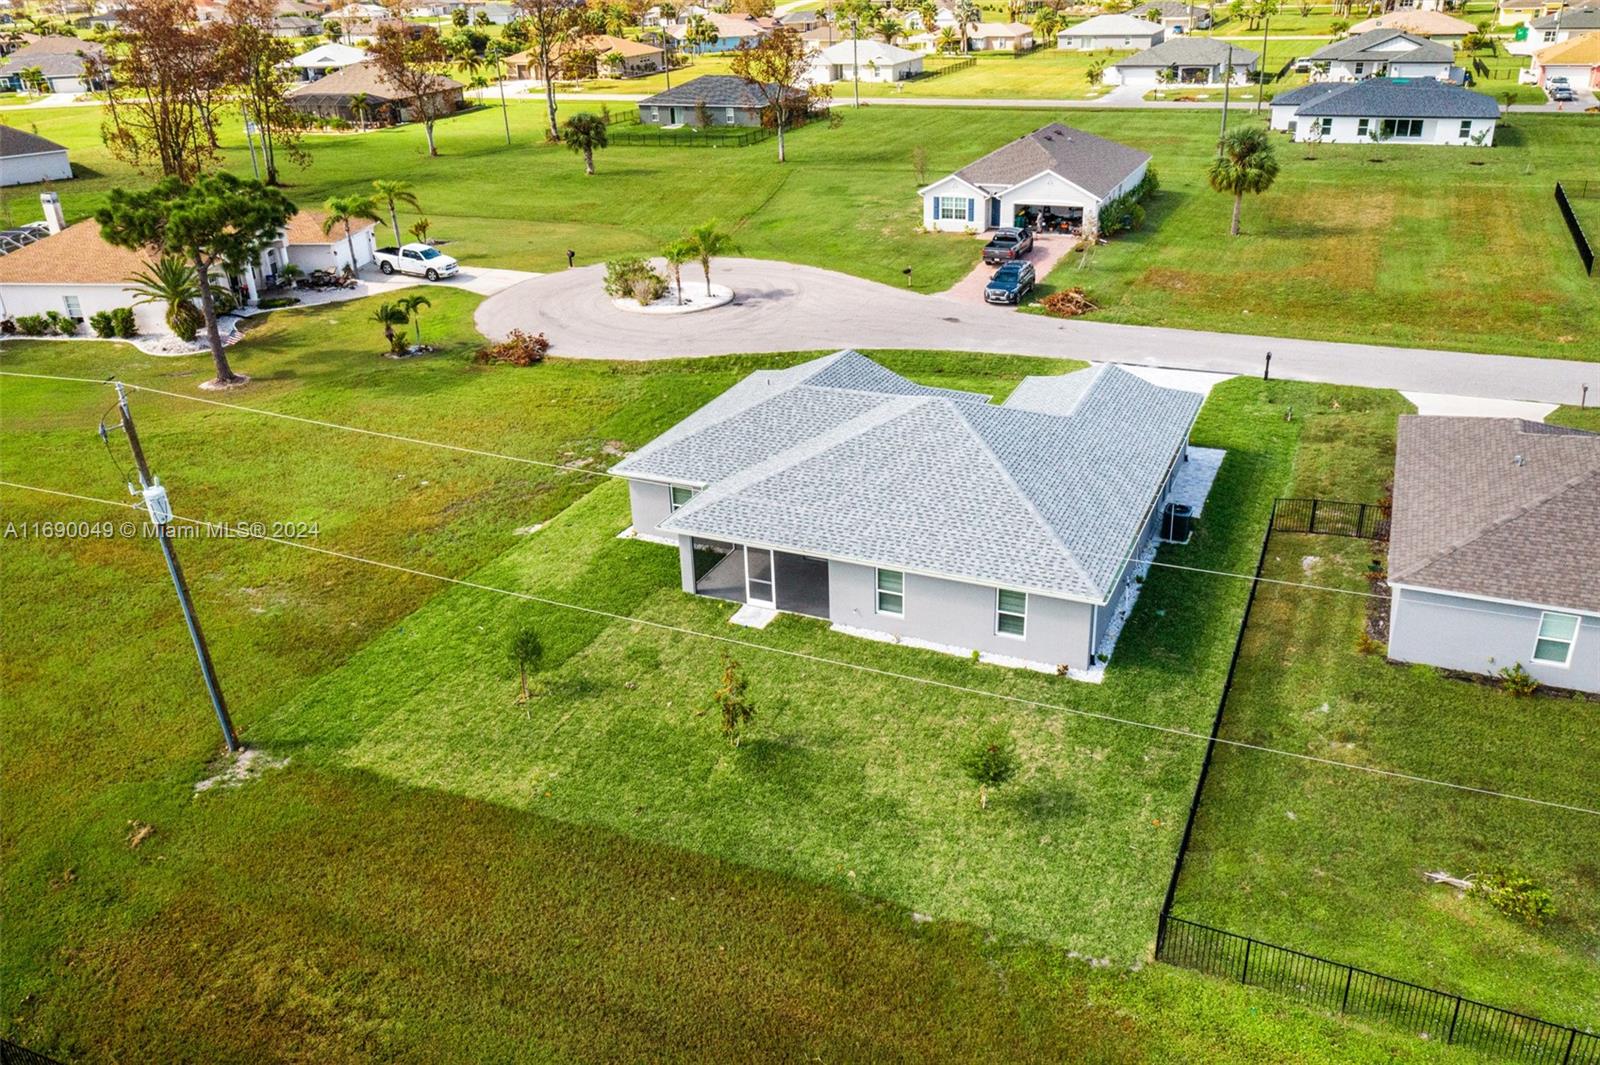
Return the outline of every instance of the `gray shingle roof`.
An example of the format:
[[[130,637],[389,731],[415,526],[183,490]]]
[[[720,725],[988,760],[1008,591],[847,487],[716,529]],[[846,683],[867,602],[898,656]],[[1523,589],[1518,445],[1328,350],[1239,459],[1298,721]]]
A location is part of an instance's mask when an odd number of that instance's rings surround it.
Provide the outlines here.
[[[1499,117],[1499,109],[1495,100],[1486,95],[1432,79],[1401,80],[1373,77],[1364,81],[1342,84],[1338,90],[1299,106],[1296,115],[1311,117],[1339,116],[1389,118],[1461,118],[1486,119]]]
[[[707,107],[727,107],[760,109],[766,106],[766,102],[754,86],[733,75],[703,75],[640,101],[640,106],[665,106],[692,107],[703,101]],[[769,91],[776,95],[775,86],[769,86]]]
[[[957,176],[973,184],[992,187],[1018,184],[1046,171],[1052,171],[1097,196],[1105,197],[1151,157],[1148,153],[1057,123],[1051,123],[1009,143],[957,171]]]
[[[59,151],[67,151],[65,147],[35,134],[0,123],[0,158],[11,157]]]
[[[1198,18],[1204,17],[1208,12],[1205,4],[1196,4],[1193,8],[1180,0],[1151,0],[1151,2],[1145,3],[1130,9],[1128,13],[1135,17],[1142,17],[1152,10],[1159,12],[1161,16],[1168,18],[1187,18],[1192,14]]]
[[[1353,83],[1343,82],[1313,82],[1276,95],[1270,101],[1272,107],[1292,106],[1297,108],[1348,88]]]
[[[1583,32],[1600,29],[1600,7],[1586,6],[1566,9],[1557,15],[1550,15],[1532,20],[1529,24],[1531,28],[1540,30],[1562,28],[1574,32]]]
[[[70,37],[43,37],[14,51],[0,62],[0,76],[8,76],[36,66],[48,77],[72,77],[81,75],[85,68],[85,56],[96,57],[103,55],[104,49],[101,44]]]
[[[1399,422],[1389,563],[1391,580],[1410,585],[1600,613],[1600,435],[1517,419],[1403,416]]]
[[[658,527],[663,531],[752,543],[1104,603],[1199,409],[1200,397],[1155,386],[1114,367],[1100,367],[1059,378],[1027,378],[1003,406],[975,394],[924,387],[893,374],[855,352],[844,352],[786,370],[752,376],[614,468],[621,475],[708,486]]]
[[[1230,61],[1239,70],[1253,69],[1258,58],[1258,53],[1212,38],[1183,35],[1163,42],[1114,64],[1118,68],[1129,68],[1209,65],[1218,66]]]
[[[1344,60],[1395,61],[1450,64],[1455,53],[1449,45],[1392,29],[1376,29],[1329,44],[1309,57],[1314,61]],[[1397,51],[1378,47],[1401,37],[1416,47],[1409,50]]]

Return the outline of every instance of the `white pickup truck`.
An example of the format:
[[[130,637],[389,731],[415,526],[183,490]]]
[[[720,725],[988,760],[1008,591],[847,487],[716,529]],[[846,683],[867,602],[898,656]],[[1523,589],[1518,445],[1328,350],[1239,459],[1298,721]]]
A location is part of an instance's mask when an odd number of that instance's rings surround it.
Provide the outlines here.
[[[375,251],[375,261],[383,274],[401,273],[422,276],[432,282],[458,273],[458,264],[455,259],[424,243],[410,243],[398,248],[392,247],[380,248]]]

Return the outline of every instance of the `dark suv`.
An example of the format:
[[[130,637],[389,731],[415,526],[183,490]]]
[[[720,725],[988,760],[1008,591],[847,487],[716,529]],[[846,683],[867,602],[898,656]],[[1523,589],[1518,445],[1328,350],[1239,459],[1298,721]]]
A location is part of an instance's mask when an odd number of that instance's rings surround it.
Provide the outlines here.
[[[1032,249],[1034,242],[1031,232],[1025,229],[1008,228],[996,230],[992,238],[985,246],[982,253],[983,262],[993,264],[1005,263],[1018,258]]]
[[[1034,289],[1036,281],[1034,267],[1030,263],[1013,261],[1001,266],[988,282],[984,290],[984,298],[987,303],[1019,304],[1022,298]]]

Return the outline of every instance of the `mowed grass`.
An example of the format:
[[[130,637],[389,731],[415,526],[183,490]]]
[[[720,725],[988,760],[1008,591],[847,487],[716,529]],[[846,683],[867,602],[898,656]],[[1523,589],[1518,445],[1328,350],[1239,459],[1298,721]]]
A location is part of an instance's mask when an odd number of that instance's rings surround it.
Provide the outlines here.
[[[540,110],[533,103],[512,106],[514,144],[507,148],[496,109],[483,109],[439,124],[440,159],[425,159],[420,129],[309,138],[314,165],[290,174],[289,196],[306,205],[367,187],[372,176],[401,174],[413,183],[437,237],[466,262],[540,270],[562,268],[569,247],[586,263],[624,252],[652,253],[687,227],[714,217],[733,229],[745,254],[814,264],[901,286],[908,265],[916,288],[938,292],[965,275],[977,257],[974,243],[961,235],[921,233],[917,188],[1053,118],[1149,151],[1164,185],[1143,230],[1095,250],[1086,269],[1072,258],[1049,277],[1050,285],[1084,285],[1102,306],[1098,319],[1131,323],[1584,359],[1600,358],[1600,284],[1583,275],[1551,196],[1553,181],[1593,174],[1600,116],[1514,115],[1493,150],[1394,146],[1303,147],[1275,138],[1283,172],[1272,190],[1245,203],[1244,236],[1227,238],[1230,201],[1205,184],[1219,117],[1213,113],[970,110],[869,107],[849,111],[837,130],[819,122],[792,134],[789,164],[777,164],[772,142],[745,148],[612,148],[601,152],[593,178],[569,150],[539,143]],[[96,172],[61,188],[70,217],[83,217],[100,204],[112,184],[138,181],[97,146],[97,111],[81,109],[27,112],[41,134],[73,146],[76,160]],[[37,217],[37,201],[10,199],[13,221]],[[249,173],[244,144],[228,140],[229,166]],[[918,148],[926,154],[925,170],[913,166]]]
[[[709,648],[571,614],[546,619],[552,666],[532,707],[518,709],[501,647],[507,604],[484,594],[484,632],[441,629],[464,605],[433,582],[240,539],[185,540],[180,548],[235,717],[248,742],[289,763],[242,787],[193,796],[220,746],[157,552],[148,541],[7,537],[0,545],[5,626],[0,725],[5,942],[0,998],[7,1036],[74,1061],[477,1060],[1055,1060],[1438,1061],[1402,1035],[1364,1032],[1263,994],[1168,970],[1130,971],[1123,945],[1146,941],[1199,747],[1119,735],[1045,712],[1009,714],[1027,741],[1027,776],[985,813],[935,744],[966,736],[992,708],[961,722],[925,697],[825,667],[793,674],[754,650],[746,655],[762,710],[751,743],[733,752],[689,706],[702,696]],[[538,467],[451,453],[136,393],[142,437],[181,514],[220,520],[315,520],[315,544],[441,574],[536,579],[601,607],[629,604],[659,619],[715,606],[661,593],[662,561],[611,538],[583,539],[584,521],[613,507],[613,488]],[[622,365],[559,361],[527,371],[470,367],[472,297],[439,292],[427,327],[440,355],[398,363],[379,358],[368,303],[270,316],[232,354],[255,383],[230,401],[545,460],[608,463],[769,358]],[[1243,588],[1178,580],[1152,585],[1129,635],[1118,696],[1153,721],[1204,717],[1184,692],[1216,687]],[[1205,437],[1234,448],[1193,557],[1236,568],[1299,431],[1280,412],[1350,406],[1355,392],[1280,385],[1242,390],[1206,414]],[[0,468],[7,480],[118,499],[124,477],[92,435],[109,397],[100,387],[0,378]],[[1066,918],[1049,940],[1081,937],[1122,960],[1095,972],[994,923],[976,929],[947,919],[961,893],[935,882],[910,852],[927,839],[974,900],[995,909],[1061,847],[1143,887]],[[203,360],[157,360],[105,344],[27,343],[0,348],[6,370],[124,378],[188,393],[208,374]],[[889,353],[891,364],[925,381],[1003,393],[1019,376],[1060,363],[929,353]],[[814,858],[830,844],[854,864],[804,882],[747,867],[801,863],[755,836],[766,819]],[[119,510],[1,489],[6,522],[121,517]],[[1008,674],[849,640],[838,648],[1007,690]],[[974,876],[1011,847],[1021,863],[1018,885]],[[891,900],[916,895],[943,915],[921,925]],[[800,806],[838,820],[832,839],[797,824]],[[768,633],[778,648],[828,636],[787,627]],[[952,856],[948,836],[972,830],[978,857]],[[576,747],[629,754],[608,772]],[[1017,678],[1018,690],[1073,691],[1047,678]],[[754,862],[722,863],[704,851],[747,851]],[[1091,825],[1124,832],[1095,842],[1074,836]],[[497,732],[525,761],[484,748]],[[1127,808],[1121,818],[1087,808],[1101,799]],[[351,715],[372,725],[369,744],[356,741]],[[376,675],[376,647],[400,651]],[[896,777],[930,766],[920,789]],[[674,834],[701,852],[651,843]],[[659,790],[676,769],[683,798]],[[900,817],[903,835],[871,824]],[[427,690],[438,712],[418,717]]]
[[[1592,1028],[1600,1019],[1600,823],[1589,815],[1313,764],[1287,765],[1257,752],[1223,746],[1215,754],[1174,908],[1180,916],[1563,1023]],[[1520,699],[1421,667],[1392,664],[1356,649],[1368,599],[1268,582],[1258,592],[1224,720],[1224,737],[1485,789],[1592,808],[1600,797],[1590,762],[1600,738],[1600,701],[1548,696]],[[1339,537],[1274,534],[1265,575],[1274,580],[1365,592],[1367,565],[1383,556],[1383,545]],[[1558,914],[1542,928],[1531,928],[1493,910],[1483,900],[1422,879],[1431,870],[1466,878],[1504,868],[1519,870],[1552,892]],[[1371,462],[1296,471],[1296,493],[1375,501],[1392,467],[1393,410],[1370,425]],[[1595,419],[1570,408],[1551,420],[1580,425]]]

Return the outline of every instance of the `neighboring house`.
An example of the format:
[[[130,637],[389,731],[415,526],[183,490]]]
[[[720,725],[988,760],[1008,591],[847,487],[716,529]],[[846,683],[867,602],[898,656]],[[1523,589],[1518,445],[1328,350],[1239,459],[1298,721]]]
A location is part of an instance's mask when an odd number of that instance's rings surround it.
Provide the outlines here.
[[[380,21],[390,18],[392,14],[388,8],[380,4],[354,2],[326,13],[322,16],[325,21],[346,22],[365,22]]]
[[[1329,44],[1311,55],[1312,81],[1350,81],[1376,77],[1407,78],[1431,78],[1439,80],[1460,80],[1460,73],[1453,65],[1454,49],[1449,45],[1393,29],[1376,29]]]
[[[597,34],[551,48],[556,79],[567,80],[600,77],[637,77],[659,72],[666,68],[665,52],[662,48],[642,42],[605,34]],[[529,49],[506,58],[508,76],[515,80],[548,80],[536,52]]]
[[[1247,84],[1256,68],[1258,60],[1257,53],[1211,37],[1179,35],[1137,54],[1114,63],[1105,70],[1105,82],[1110,85],[1153,86],[1164,84],[1191,85],[1222,85],[1227,78],[1225,72],[1231,62],[1233,85]]]
[[[997,51],[1024,52],[1033,48],[1035,43],[1032,27],[1022,23],[1005,23],[982,22],[968,26],[966,30],[968,50],[976,52],[993,52]]]
[[[286,95],[289,105],[299,111],[317,116],[383,125],[414,120],[417,116],[419,98],[389,83],[375,62],[365,61],[340,68],[315,81],[297,86]],[[441,76],[433,79],[434,88],[429,95],[434,98],[436,113],[448,114],[465,106],[463,85],[453,79]],[[359,96],[365,103],[367,112],[358,115],[352,104]]]
[[[1375,135],[1385,143],[1492,146],[1500,109],[1492,97],[1433,79],[1411,81],[1377,78],[1358,82],[1313,83],[1279,95],[1271,101],[1271,128],[1289,132],[1295,140],[1336,144],[1370,143]]]
[[[1554,687],[1600,693],[1600,435],[1518,419],[1404,416],[1399,419],[1388,568],[1392,596],[1388,657],[1481,674],[1521,664],[1540,683]]]
[[[0,90],[28,91],[30,87],[23,84],[21,74],[34,67],[42,72],[50,93],[82,93],[94,91],[103,87],[86,72],[87,61],[104,57],[104,48],[99,44],[70,37],[42,37],[11,52],[0,64]]]
[[[1555,14],[1567,6],[1566,0],[1501,0],[1498,8],[1497,21],[1500,26],[1513,26],[1529,22],[1535,19]]]
[[[763,112],[767,105],[761,93],[741,78],[730,75],[704,75],[639,101],[639,114],[641,123],[662,126],[761,126]]]
[[[1581,7],[1571,7],[1555,14],[1536,19],[1529,23],[1528,42],[1537,48],[1566,41],[1570,38],[1600,32],[1600,8],[1591,4]]]
[[[1160,23],[1123,14],[1109,14],[1095,16],[1057,33],[1057,47],[1061,49],[1087,51],[1106,49],[1121,50],[1144,50],[1162,42],[1166,32]]]
[[[1459,44],[1468,34],[1475,32],[1475,26],[1471,23],[1441,11],[1425,10],[1409,10],[1389,13],[1361,21],[1352,26],[1349,32],[1353,35],[1360,35],[1370,31],[1382,29],[1395,30],[1454,46]]]
[[[919,190],[924,203],[923,224],[928,229],[958,232],[977,231],[1034,222],[1043,215],[1077,228],[1097,228],[1100,207],[1118,196],[1131,191],[1143,180],[1151,157],[1148,153],[1054,122],[1009,143],[948,176]]]
[[[1600,91],[1600,33],[1589,33],[1543,49],[1534,55],[1530,71],[1537,85],[1548,88],[1549,80],[1554,77],[1566,77],[1570,85],[1576,90]]]
[[[364,50],[340,43],[324,43],[287,61],[301,80],[309,82],[318,80],[330,74],[367,60],[369,54]]]
[[[1127,13],[1134,17],[1157,22],[1170,34],[1179,34],[1212,27],[1212,18],[1209,8],[1202,4],[1190,5],[1177,0],[1155,0],[1130,9]]]
[[[1154,386],[1115,366],[1101,366],[1058,377],[1027,377],[1002,405],[983,395],[917,385],[851,350],[786,369],[754,373],[611,469],[628,480],[634,535],[677,547],[683,591],[828,620],[840,631],[1047,669],[1091,667],[1134,582],[1135,560],[1152,541],[1202,399],[1197,395]]]
[[[48,236],[0,256],[0,318],[57,311],[81,323],[98,311],[132,306],[139,333],[166,334],[165,303],[135,305],[136,294],[128,286],[128,281],[157,257],[153,252],[128,250],[106,242],[93,218],[65,226],[59,200],[49,193],[42,195]],[[351,261],[341,225],[330,236],[322,233],[320,212],[300,211],[251,266],[228,278],[218,274],[217,281],[226,283],[241,304],[255,303],[262,291],[279,281],[285,264],[293,263],[307,273],[314,269],[340,271]],[[375,223],[361,222],[352,225],[358,267],[372,264],[375,241]]]
[[[47,181],[70,180],[74,177],[66,147],[44,138],[8,125],[0,124],[0,186],[31,184]]]
[[[315,37],[322,34],[323,28],[321,21],[316,19],[297,15],[280,15],[273,18],[271,33],[274,37],[293,39]]]
[[[714,40],[690,43],[688,39],[691,29],[691,20],[669,26],[667,31],[680,41],[679,50],[700,54],[707,54],[733,51],[747,44],[754,44],[770,30],[770,21],[766,23],[752,16],[711,13],[701,17],[712,26],[717,35]]]
[[[821,49],[814,57],[810,78],[819,84],[855,80],[857,72],[861,81],[893,83],[915,77],[923,72],[923,54],[871,39],[845,40]]]

